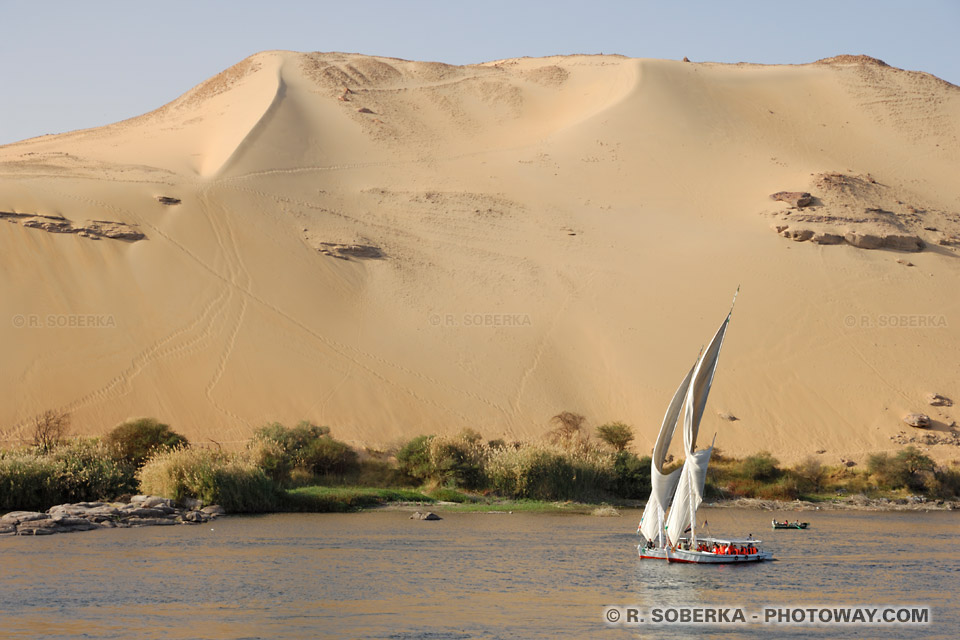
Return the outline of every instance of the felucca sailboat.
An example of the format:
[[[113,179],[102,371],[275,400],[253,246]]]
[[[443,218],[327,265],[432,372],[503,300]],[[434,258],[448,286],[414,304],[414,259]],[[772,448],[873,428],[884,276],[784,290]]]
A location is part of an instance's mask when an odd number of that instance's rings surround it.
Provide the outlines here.
[[[763,561],[772,558],[772,553],[761,550],[759,540],[697,536],[697,510],[702,502],[706,476],[713,445],[703,450],[696,450],[698,431],[714,376],[720,352],[733,309],[731,304],[731,309],[713,338],[678,387],[664,417],[651,460],[651,493],[637,530],[647,541],[637,547],[641,559],[660,559],[676,562],[720,564]],[[664,473],[664,462],[673,436],[679,427],[681,409],[683,413],[684,465],[668,474]]]

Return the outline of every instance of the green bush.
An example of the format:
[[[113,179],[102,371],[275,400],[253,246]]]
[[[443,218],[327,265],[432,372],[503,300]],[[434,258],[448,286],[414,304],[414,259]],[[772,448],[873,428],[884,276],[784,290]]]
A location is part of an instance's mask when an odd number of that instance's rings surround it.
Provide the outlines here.
[[[820,461],[810,455],[792,468],[792,473],[796,479],[799,490],[806,493],[810,492],[819,493],[825,489],[828,475],[826,470],[823,466]]]
[[[739,475],[744,478],[759,481],[767,481],[775,479],[779,477],[781,472],[778,466],[779,462],[768,451],[764,451],[747,457],[740,462],[739,469]]]
[[[905,487],[917,491],[926,490],[928,482],[933,480],[935,466],[932,460],[913,446],[908,446],[892,457],[885,453],[880,453],[869,456],[867,466],[872,478],[883,488],[897,489]]]
[[[768,500],[772,500],[789,501],[797,499],[800,495],[800,487],[797,478],[791,475],[782,475],[773,482],[760,485],[756,491],[756,497]]]
[[[936,469],[933,473],[933,477],[934,481],[933,490],[935,496],[942,499],[954,499],[960,496],[960,469],[943,466]]]
[[[62,502],[55,481],[57,471],[51,459],[32,451],[0,451],[0,511],[19,510],[44,510],[55,504]]]
[[[129,462],[137,467],[141,466],[150,456],[155,451],[187,445],[188,441],[185,437],[172,431],[170,427],[152,418],[142,418],[121,423],[106,435],[105,441],[116,449],[117,454],[121,459]]]
[[[596,430],[598,437],[619,452],[623,452],[635,438],[631,427],[621,422],[613,422],[597,427]]]
[[[359,456],[351,447],[329,436],[330,429],[304,421],[289,429],[278,423],[271,423],[257,430],[249,446],[251,457],[275,483],[290,484],[294,470],[300,469],[299,477],[306,473],[316,476],[331,475],[343,475],[358,470]]]
[[[616,455],[613,466],[615,478],[614,485],[614,492],[616,496],[626,499],[646,499],[651,491],[650,469],[651,471],[651,457],[640,458],[631,452],[619,451]]]
[[[180,502],[187,498],[199,499],[206,504],[219,504],[230,513],[251,513],[275,511],[280,503],[280,493],[276,484],[246,456],[204,449],[182,448],[162,451],[150,458],[138,472],[141,492],[164,497]]]
[[[293,458],[286,452],[281,444],[272,440],[254,438],[248,446],[248,455],[250,460],[275,482],[279,484],[285,484],[290,481],[293,468]]]
[[[318,475],[342,475],[357,468],[358,454],[348,445],[326,435],[308,443],[301,451],[298,462],[305,468]]]
[[[485,482],[484,466],[485,448],[480,443],[479,433],[474,437],[461,435],[456,437],[439,436],[431,439],[429,443],[429,454],[430,468],[428,477],[441,485],[471,489],[481,488]]]
[[[113,448],[98,438],[77,438],[54,448],[49,455],[54,463],[57,472],[56,485],[60,494],[59,502],[69,502],[92,501],[110,499],[122,494],[131,493],[136,490],[135,470],[132,465],[115,459],[113,455]]]
[[[593,450],[572,451],[565,448],[565,444],[526,443],[516,448],[499,449],[491,452],[486,469],[492,487],[501,494],[509,497],[548,500],[568,499],[587,500],[604,497],[615,484],[613,454]]]
[[[276,442],[286,451],[295,454],[304,449],[312,442],[330,433],[330,427],[315,425],[307,421],[302,421],[292,428],[288,428],[277,422],[270,423],[256,430],[254,434],[254,440],[266,440]]]
[[[430,478],[432,471],[432,465],[430,455],[430,441],[435,437],[431,435],[421,435],[410,440],[399,450],[396,456],[398,463],[399,470],[404,474],[415,480],[424,481]]]
[[[133,469],[112,457],[112,449],[97,439],[77,439],[63,442],[46,451],[38,449],[0,452],[0,510],[45,510],[54,505],[70,502],[104,500],[135,490]]]

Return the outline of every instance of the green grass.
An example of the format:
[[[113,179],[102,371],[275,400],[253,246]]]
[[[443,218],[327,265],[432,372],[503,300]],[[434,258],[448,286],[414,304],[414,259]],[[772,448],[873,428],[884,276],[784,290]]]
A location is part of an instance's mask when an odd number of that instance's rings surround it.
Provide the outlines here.
[[[281,501],[281,510],[295,512],[345,512],[380,506],[392,502],[417,502],[434,503],[434,499],[418,491],[406,489],[391,489],[368,487],[345,487],[307,486],[286,491]]]
[[[435,510],[443,512],[487,513],[494,512],[530,513],[550,513],[555,512],[566,513],[589,514],[599,505],[576,502],[554,502],[548,501],[519,499],[521,500],[497,500],[469,503],[464,503],[440,506]]]
[[[432,510],[443,512],[521,512],[536,513],[553,512],[576,513],[591,513],[598,505],[579,502],[561,502],[537,500],[488,498],[458,492],[448,489],[436,489],[428,493],[410,489],[391,489],[371,487],[353,487],[307,486],[286,491],[279,510],[294,512],[346,512],[379,507],[394,503],[414,502],[430,504]],[[454,504],[437,505],[438,500]]]

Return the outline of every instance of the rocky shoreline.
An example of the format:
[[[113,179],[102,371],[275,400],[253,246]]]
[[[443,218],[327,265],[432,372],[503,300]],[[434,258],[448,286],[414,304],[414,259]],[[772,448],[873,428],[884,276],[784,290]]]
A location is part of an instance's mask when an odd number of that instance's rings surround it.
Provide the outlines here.
[[[869,498],[857,495],[826,502],[811,502],[799,500],[789,501],[766,500],[751,498],[743,498],[706,503],[702,506],[722,508],[741,508],[771,511],[782,510],[797,511],[836,510],[884,511],[960,511],[960,501],[941,500]]]
[[[121,528],[186,524],[202,524],[226,513],[219,505],[204,506],[198,501],[187,500],[187,504],[177,505],[172,500],[156,496],[137,495],[130,498],[129,502],[85,502],[57,505],[44,512],[14,511],[0,516],[0,536],[44,535],[110,528]]]

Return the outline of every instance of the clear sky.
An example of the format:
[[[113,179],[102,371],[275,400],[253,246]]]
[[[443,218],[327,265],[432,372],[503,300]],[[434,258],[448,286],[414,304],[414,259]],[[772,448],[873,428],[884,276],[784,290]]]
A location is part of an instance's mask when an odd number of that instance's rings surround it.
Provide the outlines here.
[[[463,2],[452,0],[229,1],[178,0],[85,2],[0,0],[0,145],[38,135],[103,125],[150,111],[251,54],[262,50],[341,51],[461,64],[515,57],[579,53],[615,53],[635,57],[727,62],[802,63],[843,53],[872,55],[898,67],[929,72],[960,85],[960,0],[813,0],[791,3],[745,0],[688,1],[536,0],[494,0]]]

